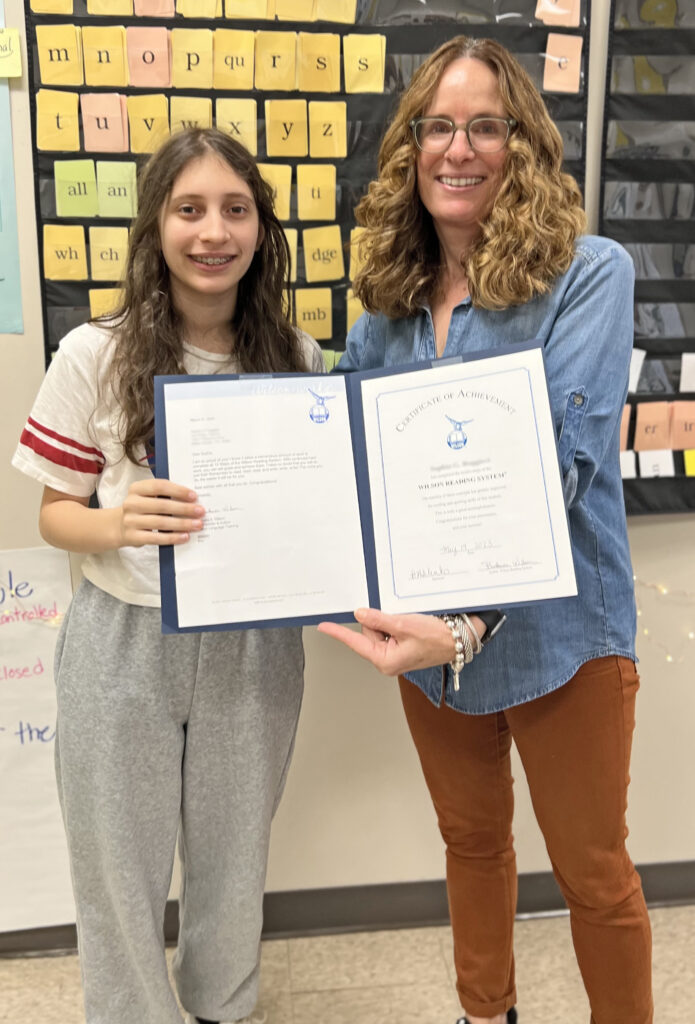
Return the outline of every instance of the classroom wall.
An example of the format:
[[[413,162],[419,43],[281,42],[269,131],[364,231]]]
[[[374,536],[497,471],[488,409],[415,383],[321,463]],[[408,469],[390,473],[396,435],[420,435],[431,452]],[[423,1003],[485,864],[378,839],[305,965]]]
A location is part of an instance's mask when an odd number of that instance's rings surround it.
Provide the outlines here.
[[[442,846],[393,684],[311,629],[305,631],[307,656],[306,693],[293,767],[274,828],[268,882],[271,891],[441,879],[444,871]],[[686,638],[695,628],[695,516],[650,517],[630,520],[629,530],[642,614],[639,624],[650,632],[638,639],[643,681],[634,749],[630,811],[631,853],[639,864],[695,860],[695,750],[690,729],[695,717],[695,642]],[[0,403],[3,425],[0,438],[0,548],[20,548],[41,543],[35,523],[40,489],[9,466],[9,460],[43,373],[44,365],[28,103],[25,78],[12,82],[12,113],[20,245],[24,335],[0,335]],[[592,226],[597,224],[601,112],[609,0],[594,0],[591,52],[587,204]],[[518,763],[515,828],[519,870],[526,873],[550,869]],[[24,26],[21,0],[5,0],[6,25]]]

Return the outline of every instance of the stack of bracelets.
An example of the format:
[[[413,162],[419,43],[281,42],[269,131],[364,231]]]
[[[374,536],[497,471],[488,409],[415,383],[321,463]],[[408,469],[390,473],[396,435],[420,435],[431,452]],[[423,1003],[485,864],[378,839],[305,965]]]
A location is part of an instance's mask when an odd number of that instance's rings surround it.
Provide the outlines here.
[[[483,645],[469,617],[464,613],[458,614],[446,614],[439,616],[451,631],[455,646],[455,658],[449,663],[453,674],[453,683],[455,691],[459,691],[459,676],[464,666],[472,661],[474,656],[480,653]],[[474,637],[475,643],[470,639]]]

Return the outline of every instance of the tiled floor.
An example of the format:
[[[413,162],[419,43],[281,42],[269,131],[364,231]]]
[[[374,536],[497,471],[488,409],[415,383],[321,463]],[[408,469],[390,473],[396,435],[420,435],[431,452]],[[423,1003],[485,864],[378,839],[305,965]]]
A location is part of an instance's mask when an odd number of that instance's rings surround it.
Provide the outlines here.
[[[270,1024],[453,1024],[460,1011],[454,991],[450,955],[451,936],[448,928],[415,929],[264,942],[261,1003],[269,1012]],[[516,945],[520,1024],[588,1024],[589,1012],[572,952],[566,916],[520,921],[517,926]],[[14,1024],[83,1024],[77,957],[67,956],[0,960],[0,1021]],[[653,910],[656,1024],[692,1024],[695,1020],[695,906]]]

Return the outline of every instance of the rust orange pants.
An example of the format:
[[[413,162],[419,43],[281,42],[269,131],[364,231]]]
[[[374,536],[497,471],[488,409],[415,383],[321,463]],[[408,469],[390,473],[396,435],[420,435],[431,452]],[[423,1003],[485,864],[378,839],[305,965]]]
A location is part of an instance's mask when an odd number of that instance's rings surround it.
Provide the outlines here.
[[[493,714],[476,716],[433,705],[413,683],[399,679],[405,713],[419,755],[446,846],[447,882],[459,998],[467,1013],[489,1018],[505,1011],[516,1002],[512,931],[518,894],[512,831],[513,797],[510,750],[514,739],[526,774],[536,817],[541,828],[555,875],[568,906],[575,951],[591,1007],[593,1024],[651,1024],[653,1018],[651,987],[651,931],[640,880],[625,848],[627,795],[635,703],[639,679],[632,661],[610,656],[586,663],[568,683],[542,698]]]

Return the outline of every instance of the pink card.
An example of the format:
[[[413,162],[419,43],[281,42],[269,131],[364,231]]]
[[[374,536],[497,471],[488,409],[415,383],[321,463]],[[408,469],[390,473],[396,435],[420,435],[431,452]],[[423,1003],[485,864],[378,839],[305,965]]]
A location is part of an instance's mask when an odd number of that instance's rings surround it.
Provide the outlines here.
[[[126,36],[130,86],[154,87],[153,86],[167,87],[171,84],[169,33],[165,27],[142,27],[132,26],[126,28]]]
[[[582,64],[581,60],[583,40],[581,36],[555,33],[549,33],[547,38],[543,82],[543,91],[550,92],[557,92],[578,93],[580,88]]]
[[[628,433],[632,407],[628,403],[624,407],[621,419],[620,434],[620,450],[624,452],[627,448]]]
[[[580,23],[580,11],[581,5],[580,0],[538,0],[535,11],[535,17],[547,25],[578,27]]]
[[[675,450],[687,450],[695,448],[695,401],[676,401],[672,403],[671,434],[671,447]]]
[[[115,93],[85,93],[80,96],[80,102],[85,150],[99,152],[123,152],[128,150],[128,122],[125,96]]]
[[[634,449],[638,451],[671,449],[670,427],[671,421],[671,402],[642,402],[637,405],[636,426],[635,430]]]
[[[137,16],[162,17],[173,17],[175,14],[175,0],[134,0],[134,13]]]

